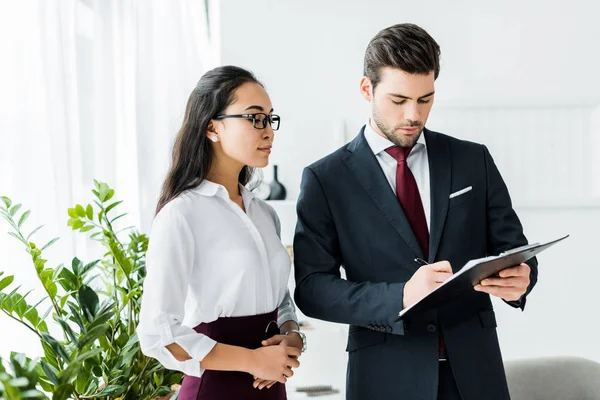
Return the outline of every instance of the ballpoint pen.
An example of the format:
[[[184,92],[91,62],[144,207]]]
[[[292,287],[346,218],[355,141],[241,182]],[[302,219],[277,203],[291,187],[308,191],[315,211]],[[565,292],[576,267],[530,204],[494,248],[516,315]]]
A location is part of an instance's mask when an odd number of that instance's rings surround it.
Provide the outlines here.
[[[420,258],[416,258],[413,260],[422,266],[426,265],[430,264],[426,261]]]

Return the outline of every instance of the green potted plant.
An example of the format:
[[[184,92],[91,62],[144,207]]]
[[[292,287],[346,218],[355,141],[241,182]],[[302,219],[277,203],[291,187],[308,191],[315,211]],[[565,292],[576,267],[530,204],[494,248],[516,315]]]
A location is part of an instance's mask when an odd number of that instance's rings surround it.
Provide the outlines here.
[[[31,211],[21,212],[21,205],[4,196],[0,198],[0,214],[12,228],[9,234],[19,241],[30,255],[32,264],[45,292],[42,300],[32,305],[27,300],[29,293],[13,283],[14,276],[5,276],[0,269],[0,310],[39,337],[44,353],[34,370],[38,373],[37,384],[55,400],[76,399],[153,399],[164,396],[169,398],[182,378],[181,373],[164,369],[157,361],[142,354],[135,331],[139,318],[143,280],[145,276],[145,257],[149,238],[132,227],[116,231],[114,227],[115,222],[126,214],[114,215],[122,202],[113,200],[114,192],[107,184],[95,181],[94,204],[78,205],[68,210],[68,224],[73,230],[89,234],[92,239],[101,243],[106,251],[99,259],[86,263],[74,257],[68,265],[48,266],[43,252],[55,242],[57,238],[40,247],[32,239],[41,226],[27,233],[23,230]],[[63,337],[54,336],[48,328],[53,323]]]

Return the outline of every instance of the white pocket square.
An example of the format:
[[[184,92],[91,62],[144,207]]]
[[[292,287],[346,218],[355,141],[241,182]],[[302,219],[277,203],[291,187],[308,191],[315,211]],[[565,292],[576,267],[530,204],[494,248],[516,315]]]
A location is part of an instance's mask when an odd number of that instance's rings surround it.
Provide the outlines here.
[[[472,185],[461,190],[455,192],[451,194],[450,194],[449,198],[451,199],[458,196],[462,195],[472,190]]]

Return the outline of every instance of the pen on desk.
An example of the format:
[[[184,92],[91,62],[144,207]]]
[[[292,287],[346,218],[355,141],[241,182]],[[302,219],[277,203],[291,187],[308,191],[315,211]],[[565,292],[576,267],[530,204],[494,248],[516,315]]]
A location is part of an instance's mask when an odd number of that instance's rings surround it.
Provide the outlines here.
[[[413,260],[422,266],[426,265],[430,264],[426,261],[420,258],[416,258]]]

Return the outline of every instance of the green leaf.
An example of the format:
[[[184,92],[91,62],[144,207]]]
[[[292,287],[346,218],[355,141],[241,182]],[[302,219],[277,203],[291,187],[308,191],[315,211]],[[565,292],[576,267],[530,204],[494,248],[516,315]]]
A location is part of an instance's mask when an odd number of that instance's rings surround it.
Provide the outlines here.
[[[136,346],[139,342],[137,335],[137,334],[134,333],[129,339],[127,343],[123,348],[124,349],[138,348]]]
[[[21,242],[25,244],[27,244],[27,243],[23,241],[23,240],[17,233],[13,232],[8,232],[8,235],[12,236]]]
[[[91,378],[91,373],[85,370],[81,370],[78,375],[75,382],[75,390],[79,393],[86,393],[86,391],[89,385]]]
[[[43,393],[36,389],[28,389],[30,390],[26,390],[20,395],[25,399],[46,399],[46,397]]]
[[[68,364],[70,361],[70,356],[66,350],[63,345],[50,335],[46,333],[41,333],[42,340],[50,346],[54,352],[62,358],[64,362]]]
[[[123,394],[126,389],[126,386],[122,385],[109,385],[100,392],[95,394],[94,397],[104,397],[108,396],[115,397],[119,395]]]
[[[78,204],[77,204],[75,208],[76,214],[77,216],[81,218],[85,218],[86,217],[86,213],[84,207]]]
[[[45,341],[41,340],[40,342],[42,346],[44,353],[45,357],[41,359],[46,362],[57,370],[58,370],[59,366],[58,360],[58,356],[51,346],[47,343]]]
[[[107,215],[110,211],[123,202],[124,201],[118,201],[114,203],[113,203],[106,208],[105,212]]]
[[[83,262],[79,259],[76,257],[75,256],[72,260],[72,265],[71,263],[73,274],[74,272],[75,276],[80,276],[80,272],[83,267]]]
[[[30,213],[29,209],[28,211],[24,212],[20,218],[18,224],[18,228],[22,228],[21,227],[25,221],[26,221],[30,214]]]
[[[28,379],[25,377],[17,377],[19,378],[14,378],[9,381],[9,385],[10,385],[16,388],[21,388],[25,387],[29,385],[29,379]]]
[[[111,220],[110,221],[111,224],[115,222],[117,220],[127,215],[127,213],[123,213],[116,217]]]
[[[127,333],[126,332],[122,332],[116,340],[116,343],[119,348],[124,348],[124,347],[127,343],[129,339],[129,337]]]
[[[21,320],[23,319],[24,315],[29,308],[29,305],[25,302],[26,297],[34,290],[31,290],[28,292],[23,296],[17,293],[13,295],[17,301],[12,304],[12,308],[14,312],[18,315]]]
[[[12,313],[14,308],[13,309],[15,302],[19,299],[14,296],[20,296],[17,292],[21,286],[22,285],[20,285],[15,288],[8,294],[7,295],[5,294],[1,297],[2,301],[0,302],[0,306],[5,310],[10,313]]]
[[[63,296],[60,300],[60,304],[61,308],[64,308],[66,302],[68,301],[69,297],[70,296],[67,295]]]
[[[60,276],[63,281],[61,284],[65,290],[69,292],[75,290],[76,290],[78,283],[77,276],[67,268],[64,268],[61,273]]]
[[[104,215],[104,211],[102,210],[101,210],[98,215],[98,222],[101,223],[102,223],[102,219]]]
[[[104,335],[109,327],[107,323],[103,325],[95,326],[87,331],[84,335],[80,337],[78,346],[80,350],[84,348],[88,345],[91,344]]]
[[[151,398],[160,397],[165,396],[173,392],[172,391],[168,386],[162,386],[158,388],[157,389],[152,395]]]
[[[109,246],[112,254],[115,258],[120,268],[126,275],[128,277],[133,267],[131,259],[127,257],[119,245],[114,239],[109,242]]]
[[[102,350],[98,348],[86,352],[80,355],[70,362],[68,367],[64,370],[58,374],[59,383],[66,383],[71,381],[73,377],[77,375],[81,370],[83,364],[85,360],[89,359],[101,354]]]
[[[48,329],[47,325],[45,321],[42,321],[37,327],[37,328],[39,332],[43,332],[47,333],[49,332]]]
[[[100,262],[100,260],[96,260],[84,265],[86,266],[82,268],[79,275],[82,276],[84,276],[93,268]]]
[[[104,200],[104,202],[105,202],[111,199],[114,195],[115,191],[112,189],[110,189],[107,194]]]
[[[75,208],[68,208],[68,214],[70,218],[74,219],[78,219],[78,216]]]
[[[57,237],[53,239],[41,248],[40,250],[43,251],[47,248],[53,244],[60,239],[58,238],[60,237]]]
[[[74,224],[80,221],[81,220],[77,217],[73,218],[70,218],[68,221],[67,225],[71,227],[73,227]]]
[[[54,385],[58,385],[58,379],[57,374],[58,376],[58,371],[52,366],[45,362],[45,361],[41,360],[40,362],[43,370],[46,376]]]
[[[162,376],[158,377],[160,376],[156,373],[154,373],[153,376],[154,381],[157,386],[160,386],[162,383]]]
[[[52,278],[55,281],[57,281],[61,273],[65,266],[61,262],[61,264],[57,266],[54,270]]]
[[[44,285],[48,292],[50,297],[53,299],[56,298],[58,290],[58,289],[54,281],[49,280]]]
[[[40,257],[41,255],[41,250],[37,248],[36,247],[35,243],[31,242],[29,244],[30,248],[28,251],[30,254],[34,259]]]
[[[14,217],[16,213],[20,210],[21,206],[21,204],[17,204],[10,208],[9,211],[9,215],[12,217]]]
[[[55,282],[53,279],[54,270],[50,269],[43,269],[39,274],[40,279],[44,287],[49,294],[49,295],[53,300],[57,294],[57,287]],[[38,263],[36,259],[36,269]],[[46,260],[41,260],[45,263]],[[43,268],[43,263],[42,266]]]
[[[0,291],[9,286],[14,280],[14,276],[10,275],[12,276],[8,276],[1,280],[0,281]]]
[[[27,236],[26,240],[29,241],[30,238],[38,231],[45,226],[43,225],[41,225],[36,228]]]
[[[101,202],[104,202],[108,200],[107,198],[109,193],[111,189],[109,188],[107,184],[103,183],[99,183],[97,186],[98,190],[98,197]]]
[[[72,384],[66,384],[60,385],[55,391],[53,395],[52,400],[67,400],[72,395],[74,388]]]
[[[114,310],[113,309],[114,303],[106,303],[100,310],[93,321],[87,326],[87,329],[90,330],[98,326],[102,326],[106,324],[110,320],[114,314]]]
[[[89,220],[93,220],[93,210],[92,206],[88,204],[86,208],[86,215]]]
[[[77,220],[79,221],[73,223],[72,227],[74,230],[78,230],[79,229],[85,225],[85,222],[81,220]]]
[[[71,312],[71,317],[74,322],[79,326],[82,334],[85,334],[87,331],[85,324],[82,317],[80,313],[73,305],[69,304],[69,308]]]
[[[54,306],[50,305],[47,310],[40,319],[43,320],[45,320],[50,313],[53,309],[53,307]]]
[[[42,388],[45,392],[50,393],[54,390],[54,385],[53,385],[47,381],[40,378],[39,383]],[[40,398],[47,399],[46,397],[42,397]]]
[[[87,225],[83,226],[80,230],[80,232],[85,233],[83,232],[87,232],[95,228],[95,226],[91,225]]]
[[[34,261],[35,268],[38,275],[41,275],[44,269],[45,263],[48,261],[43,259],[41,259],[39,258]]]
[[[142,291],[140,290],[136,290],[128,293],[123,300],[123,303],[126,304],[134,297],[142,294]]]
[[[102,336],[97,340],[99,340],[100,346],[104,351],[108,351],[107,352],[112,350],[112,347],[106,337]]]
[[[78,292],[78,299],[81,307],[88,321],[92,321],[96,314],[98,310],[99,300],[98,296],[95,291],[85,284],[84,286],[81,286]]]
[[[65,320],[58,316],[55,316],[54,319],[59,323],[63,330],[69,338],[73,343],[73,344],[78,345],[78,340],[77,336],[73,330],[70,326]]]
[[[37,327],[41,321],[38,315],[38,313],[37,309],[33,306],[32,305],[24,314],[24,318],[28,320],[35,327]]]
[[[12,203],[11,199],[5,196],[1,196],[0,199],[4,202],[5,206],[7,209],[10,208],[10,207]]]

